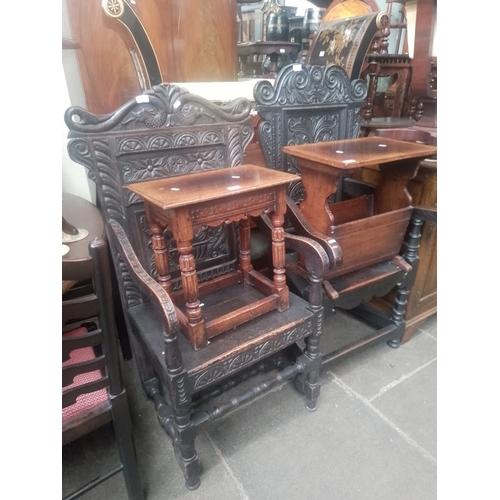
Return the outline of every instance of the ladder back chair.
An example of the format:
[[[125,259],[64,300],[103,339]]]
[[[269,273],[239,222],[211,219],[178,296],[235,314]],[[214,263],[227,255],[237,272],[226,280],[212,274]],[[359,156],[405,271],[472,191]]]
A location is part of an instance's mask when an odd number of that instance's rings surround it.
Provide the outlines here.
[[[66,111],[65,120],[70,131],[68,147],[70,158],[86,167],[95,183],[106,224],[128,329],[143,389],[154,404],[160,424],[170,439],[188,489],[196,489],[200,483],[200,464],[195,448],[195,438],[204,426],[277,385],[300,376],[304,379],[306,407],[314,411],[319,393],[319,339],[322,328],[321,282],[328,263],[327,255],[320,244],[301,236],[286,234],[276,226],[273,213],[263,214],[262,222],[281,242],[272,249],[279,254],[281,246],[304,254],[308,283],[307,299],[290,293],[288,306],[253,317],[251,307],[246,321],[237,323],[227,331],[220,332],[203,345],[193,344],[185,329],[186,311],[181,308],[184,297],[192,293],[184,283],[198,282],[201,303],[204,315],[215,306],[224,309],[240,296],[241,289],[251,296],[260,286],[248,284],[249,266],[248,235],[248,216],[198,227],[191,244],[179,243],[173,236],[179,221],[174,219],[164,227],[154,222],[147,204],[132,189],[141,189],[154,179],[198,189],[193,180],[236,170],[244,161],[244,149],[253,137],[250,101],[241,98],[219,106],[174,85],[164,83],[144,92],[109,115],[97,116],[75,106]],[[202,408],[202,404],[253,374],[274,369],[279,371],[253,387],[207,410]],[[220,286],[225,276],[240,273],[240,280],[227,289]],[[251,215],[263,200],[253,199],[254,205],[246,207]],[[297,354],[296,342],[304,340],[306,347]],[[193,221],[197,214],[192,211],[185,219]],[[238,244],[246,249],[238,254]]]
[[[113,475],[122,470],[129,500],[144,500],[144,495],[138,470],[132,431],[132,426],[126,391],[122,379],[119,362],[119,349],[114,317],[107,244],[101,239],[97,238],[89,244],[90,257],[84,266],[80,261],[77,266],[70,262],[63,263],[62,272],[63,280],[81,281],[92,278],[93,286],[86,293],[62,300],[62,445],[75,440],[108,423],[112,422],[121,463],[110,471],[80,488],[64,498],[69,499],[77,498]]]

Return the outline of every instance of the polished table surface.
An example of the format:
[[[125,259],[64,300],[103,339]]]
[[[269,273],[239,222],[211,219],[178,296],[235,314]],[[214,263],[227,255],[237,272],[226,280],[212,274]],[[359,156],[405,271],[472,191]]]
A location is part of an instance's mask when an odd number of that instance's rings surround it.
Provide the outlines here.
[[[421,160],[437,153],[437,148],[433,146],[373,136],[371,137],[314,143],[283,147],[283,152],[295,157],[300,167],[302,181],[306,196],[299,206],[304,216],[317,231],[330,236],[334,231],[332,215],[328,206],[328,199],[336,193],[341,176],[352,172],[361,167],[380,171],[381,180],[374,193],[374,211],[379,214],[409,207],[412,201],[406,190],[408,182],[416,173]]]
[[[250,164],[235,167],[206,171],[185,175],[130,184],[127,188],[137,194],[146,201],[164,210],[216,200],[233,195],[247,193],[266,188],[285,184],[297,180],[298,176]]]
[[[248,164],[238,166],[134,183],[126,187],[144,200],[147,219],[152,233],[152,243],[159,283],[181,308],[185,303],[185,309],[177,311],[182,330],[195,350],[206,347],[209,339],[270,310],[284,311],[290,306],[285,274],[285,257],[283,225],[286,211],[286,190],[289,183],[298,179],[295,175],[258,166]],[[194,234],[205,226],[214,227],[231,222],[238,222],[239,238],[238,269],[199,284],[193,247]],[[268,213],[273,227],[271,234],[273,269],[273,280],[253,270],[250,257],[250,228],[249,217],[259,215],[264,212]],[[209,311],[199,300],[200,296],[238,284],[243,285],[247,283],[262,294],[250,303],[239,303],[224,314],[209,319]],[[170,228],[179,256],[179,263],[182,285],[182,296],[173,294],[165,235],[165,227]],[[246,286],[238,286],[239,290],[245,293]]]
[[[414,158],[420,158],[436,154],[437,148],[432,146],[379,137],[368,137],[327,142],[323,142],[283,147],[283,151],[296,157],[343,170],[350,170],[363,167],[375,167],[380,164]]]

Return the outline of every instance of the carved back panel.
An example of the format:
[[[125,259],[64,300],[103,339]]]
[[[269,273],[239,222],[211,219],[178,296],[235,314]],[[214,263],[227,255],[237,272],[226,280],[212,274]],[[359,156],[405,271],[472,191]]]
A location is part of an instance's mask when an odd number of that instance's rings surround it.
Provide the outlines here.
[[[155,276],[156,272],[151,244],[151,237],[142,200],[125,188],[130,183],[236,166],[242,163],[245,148],[254,135],[250,115],[251,103],[242,97],[222,106],[218,106],[177,86],[163,83],[146,91],[108,115],[94,115],[79,107],[70,107],[65,114],[65,121],[70,131],[68,149],[71,158],[89,169],[89,176],[96,184],[98,200],[106,221],[117,220],[123,227],[145,269]],[[199,280],[204,281],[234,269],[237,264],[237,249],[236,232],[231,224],[199,231],[195,236],[193,252],[196,259]],[[143,301],[120,268],[116,270],[129,306]],[[170,268],[174,289],[181,287],[177,253],[175,243],[171,241],[169,251]],[[115,256],[115,266],[120,267],[119,256]]]
[[[261,118],[258,129],[259,140],[267,167],[298,174],[300,170],[294,159],[281,151],[283,146],[345,139],[358,137],[360,132],[360,120],[359,111],[364,106],[367,93],[366,83],[361,80],[350,80],[345,70],[339,66],[309,66],[298,64],[292,64],[282,68],[273,85],[270,81],[261,81],[254,88],[254,97],[257,110]],[[290,185],[288,194],[298,203],[303,199],[303,184],[299,181]]]

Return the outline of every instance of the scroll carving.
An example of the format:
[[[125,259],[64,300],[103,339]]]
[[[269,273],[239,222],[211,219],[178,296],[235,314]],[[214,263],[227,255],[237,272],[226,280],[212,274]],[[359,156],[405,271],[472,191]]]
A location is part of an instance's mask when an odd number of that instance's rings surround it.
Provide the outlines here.
[[[262,119],[258,128],[259,139],[267,167],[298,174],[300,170],[296,162],[287,155],[283,154],[281,148],[286,145],[294,145],[359,137],[360,127],[360,110],[364,106],[367,93],[367,84],[361,80],[350,80],[345,70],[339,66],[311,66],[293,64],[282,68],[273,85],[270,81],[261,81],[254,88],[254,97],[257,110]],[[303,195],[303,188],[298,184],[289,186],[288,194],[298,203]]]
[[[145,232],[143,201],[125,188],[127,184],[148,179],[170,177],[200,171],[237,166],[243,162],[245,148],[254,136],[250,116],[251,104],[247,99],[239,98],[220,106],[175,85],[163,83],[149,89],[108,115],[96,115],[77,107],[68,108],[64,117],[70,131],[68,148],[71,158],[88,169],[90,178],[96,182],[98,196],[106,221],[116,220],[122,225],[130,240],[139,246],[136,250],[143,266],[154,276],[156,272],[150,246],[150,235]],[[203,281],[235,269],[235,248],[236,236],[231,225],[218,228],[204,228],[195,235],[193,254],[196,258],[199,281]],[[173,241],[169,249],[173,286],[179,288],[179,269],[177,249]]]

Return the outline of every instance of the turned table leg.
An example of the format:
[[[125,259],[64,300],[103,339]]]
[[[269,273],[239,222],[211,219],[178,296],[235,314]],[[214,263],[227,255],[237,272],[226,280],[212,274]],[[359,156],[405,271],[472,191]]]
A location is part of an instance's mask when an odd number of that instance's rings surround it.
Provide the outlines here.
[[[188,323],[188,335],[192,340],[195,350],[207,346],[207,341],[204,322],[200,305],[198,283],[194,256],[192,252],[194,235],[190,217],[189,210],[178,210],[175,217],[172,221],[172,232],[177,244],[177,248],[179,255],[179,265],[186,307],[186,316]]]
[[[250,227],[250,223],[248,217],[243,217],[239,222],[239,269],[242,275],[242,281],[247,283],[249,274],[253,268],[251,264],[250,243],[251,238]]]
[[[172,292],[172,287],[171,278],[169,270],[168,253],[168,248],[164,233],[165,227],[152,219],[149,224],[152,234],[152,245],[159,283],[165,291],[169,294]]]
[[[276,211],[270,213],[270,217],[273,227],[271,236],[272,240],[273,279],[275,287],[280,297],[280,304],[277,310],[281,312],[289,308],[289,292],[286,284],[285,257],[284,215],[286,212],[286,192],[283,190],[277,193]]]

